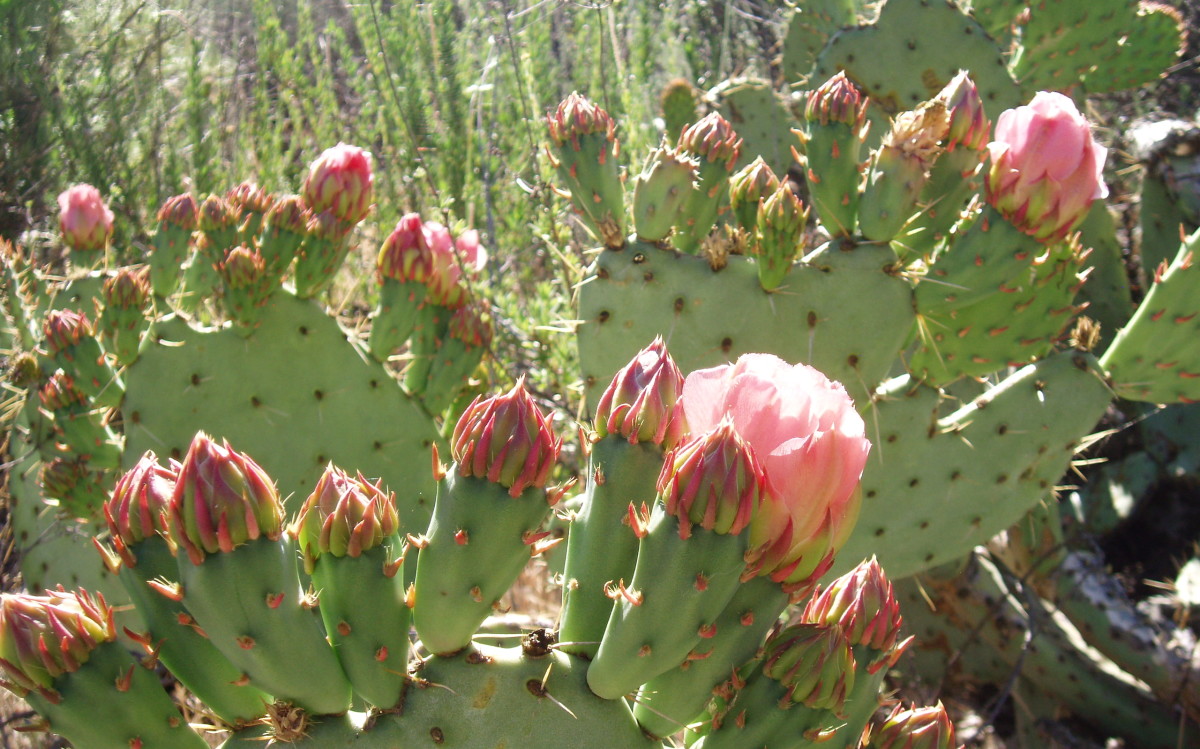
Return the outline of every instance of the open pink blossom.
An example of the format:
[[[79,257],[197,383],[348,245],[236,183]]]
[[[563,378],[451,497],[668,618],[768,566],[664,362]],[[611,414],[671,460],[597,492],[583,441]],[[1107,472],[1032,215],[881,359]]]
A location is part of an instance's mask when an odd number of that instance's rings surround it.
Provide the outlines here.
[[[486,264],[488,256],[486,249],[480,245],[478,231],[473,229],[464,232],[456,239],[452,238],[448,229],[440,223],[430,221],[423,224],[424,239],[432,253],[432,274],[429,284],[429,299],[436,304],[448,307],[457,308],[465,302],[465,295],[460,284],[464,271],[475,272],[482,269]]]
[[[1102,175],[1107,149],[1094,141],[1089,124],[1078,111],[1071,99],[1059,93],[1042,91],[1036,94],[1030,104],[1005,111],[997,119],[993,141],[988,144],[992,163],[986,177],[985,195],[989,203],[1023,232],[1043,241],[1056,241],[1064,237],[1080,222],[1094,200],[1106,197],[1108,192]]]
[[[708,432],[728,416],[765,469],[768,498],[751,524],[751,546],[760,550],[761,573],[787,583],[805,582],[821,567],[826,567],[855,524],[861,493],[857,490],[870,445],[865,435],[865,424],[842,386],[806,364],[791,365],[771,354],[746,354],[732,364],[692,372],[686,377],[680,398],[689,428],[695,433]]]
[[[73,186],[59,195],[57,199],[60,209],[60,230],[65,241],[74,251],[91,251],[104,249],[113,230],[114,214],[105,204],[97,188],[86,184]]]

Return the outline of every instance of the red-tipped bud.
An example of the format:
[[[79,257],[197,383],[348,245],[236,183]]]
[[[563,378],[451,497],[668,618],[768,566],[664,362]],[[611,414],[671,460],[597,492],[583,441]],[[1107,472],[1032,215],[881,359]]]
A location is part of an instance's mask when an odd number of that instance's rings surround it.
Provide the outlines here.
[[[43,407],[52,412],[66,409],[74,405],[87,403],[87,395],[76,386],[72,377],[61,370],[57,370],[38,393]]]
[[[798,198],[787,183],[782,183],[770,196],[758,204],[757,225],[757,240],[755,244],[755,254],[758,258],[758,273],[762,287],[768,291],[776,288],[783,282],[795,259],[800,253],[805,226],[810,211]]]
[[[678,399],[683,386],[683,376],[668,352],[662,337],[658,336],[617,373],[599,401],[595,419],[595,429],[600,436],[617,435],[633,443],[643,442],[659,445],[666,449],[672,448],[687,432],[686,423]]]
[[[75,251],[91,251],[104,249],[113,230],[114,214],[105,204],[98,190],[90,185],[75,185],[57,196],[60,209],[60,229],[65,242]]]
[[[231,551],[238,546],[262,536],[272,540],[280,536],[283,529],[283,507],[274,484],[264,470],[247,455],[234,451],[227,442],[219,445],[201,431],[193,440],[181,466],[170,506],[169,527],[172,539],[186,551],[193,564],[200,564],[207,554]]]
[[[396,534],[399,528],[399,519],[394,494],[384,491],[378,483],[371,484],[360,474],[352,477],[331,463],[327,467],[300,511],[292,530],[304,557],[306,570],[311,574],[318,556],[328,553],[336,557],[358,557],[364,552],[381,545],[385,539]]]
[[[120,269],[111,277],[104,281],[102,290],[105,306],[125,310],[140,310],[145,306],[150,294],[149,267],[138,270],[127,268]]]
[[[47,354],[53,357],[63,350],[75,346],[84,338],[95,338],[95,328],[86,315],[77,311],[68,309],[50,310],[43,321],[43,332]]]
[[[695,156],[702,162],[721,162],[731,171],[740,154],[742,139],[738,137],[731,124],[717,112],[712,112],[683,130],[678,141],[679,148],[689,154]]]
[[[229,252],[218,266],[218,271],[226,285],[232,289],[252,289],[262,284],[266,271],[265,261],[258,251],[242,245],[235,248]]]
[[[371,154],[363,149],[342,143],[325,151],[310,166],[302,191],[305,204],[315,213],[329,211],[341,221],[352,227],[367,216],[372,205],[373,195],[373,178]]]
[[[840,623],[852,644],[866,646],[882,654],[872,665],[879,664],[890,656],[896,647],[902,621],[899,604],[894,596],[892,586],[875,557],[861,563],[853,570],[834,581],[826,590],[816,592],[809,601],[801,617],[802,622],[822,624]]]
[[[198,225],[200,230],[207,233],[215,233],[237,228],[240,217],[240,209],[221,196],[209,195],[200,206]]]
[[[60,589],[43,595],[13,594],[0,594],[0,667],[5,677],[0,683],[21,696],[35,690],[51,700],[57,698],[53,683],[59,676],[76,671],[89,660],[91,652],[101,644],[116,639],[116,631],[112,610],[99,594],[94,598],[84,591],[68,593]]]
[[[547,122],[550,138],[560,145],[564,145],[570,141],[578,148],[576,138],[581,135],[596,133],[603,133],[610,139],[615,138],[615,124],[607,112],[577,92],[573,92],[560,103],[554,113],[547,115]]]
[[[158,212],[157,216],[158,222],[172,225],[189,232],[197,230],[199,219],[199,207],[194,197],[189,193],[184,193],[167,199]]]
[[[275,201],[267,210],[264,217],[264,224],[275,230],[288,232],[302,237],[306,232],[311,215],[299,195],[286,195]]]
[[[808,122],[818,122],[823,125],[839,122],[852,127],[860,123],[865,116],[867,101],[858,88],[843,72],[839,72],[807,96],[805,117]]]
[[[740,227],[749,232],[753,232],[757,223],[759,204],[778,190],[780,185],[780,180],[761,157],[744,167],[731,177],[729,191],[731,207]]]
[[[146,452],[133,467],[118,479],[109,499],[104,504],[104,513],[111,536],[119,540],[126,549],[166,531],[165,523],[167,510],[172,500],[179,474],[180,464],[172,460],[167,467],[162,466],[153,452]]]
[[[803,704],[813,709],[826,709],[841,715],[848,694],[853,688],[855,680],[855,665],[850,642],[839,625],[798,624],[780,631],[767,640],[765,648],[762,672],[786,688],[787,694],[779,706],[785,709],[793,704]]]
[[[306,228],[306,233],[316,239],[336,243],[347,235],[352,226],[339,218],[330,210],[319,212],[311,211]]]
[[[760,505],[766,490],[765,476],[762,468],[748,444],[741,439],[731,421],[724,421],[711,431],[684,441],[667,454],[656,486],[659,498],[664,502],[667,512],[678,517],[681,537],[688,537],[692,524],[698,524],[705,529],[724,534],[738,534],[747,526]]]
[[[455,426],[451,442],[452,454],[462,476],[483,478],[509,488],[509,495],[515,498],[529,487],[541,488],[545,486],[559,453],[561,442],[554,434],[548,421],[531,399],[521,379],[508,393],[499,396],[477,397],[464,412]]]
[[[273,196],[255,183],[250,181],[244,181],[227,192],[225,197],[229,204],[244,212],[264,213],[270,209],[275,202]]]
[[[985,197],[990,204],[1021,231],[1043,242],[1057,242],[1071,232],[1086,214],[1093,200],[1106,197],[1109,192],[1102,176],[1107,150],[1093,139],[1089,125],[1068,97],[1056,92],[1038,92],[1030,104],[1002,112],[997,121],[994,139],[988,146],[992,161],[985,180]]]
[[[42,493],[44,497],[60,499],[71,494],[76,487],[87,478],[88,470],[84,462],[56,458],[43,464],[39,474],[38,482],[42,489]]]
[[[984,110],[982,99],[975,84],[969,76],[968,71],[963,70],[958,73],[936,98],[944,103],[949,119],[949,129],[946,137],[945,150],[952,151],[960,145],[965,148],[978,151],[983,149],[989,140],[991,123]]]
[[[955,726],[940,701],[936,706],[903,709],[898,704],[879,729],[871,735],[871,746],[875,749],[954,749],[958,748]]]

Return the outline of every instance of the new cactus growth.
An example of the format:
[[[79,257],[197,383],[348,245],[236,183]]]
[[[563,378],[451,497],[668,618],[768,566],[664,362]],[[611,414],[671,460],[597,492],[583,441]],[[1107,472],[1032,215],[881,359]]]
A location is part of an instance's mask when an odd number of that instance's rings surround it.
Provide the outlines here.
[[[634,181],[633,209],[634,227],[639,240],[652,243],[662,242],[669,236],[674,226],[682,220],[681,212],[690,194],[699,188],[696,184],[698,165],[694,159],[671,147],[664,141],[662,145],[650,154],[641,173]]]
[[[319,608],[329,639],[356,694],[373,705],[389,709],[400,700],[407,667],[409,610],[406,605],[400,530],[395,496],[360,476],[352,477],[330,464],[298,515],[292,531],[317,593]]]
[[[858,209],[861,150],[865,135],[867,101],[852,81],[840,72],[808,95],[805,113],[805,127],[801,133],[805,168],[814,208],[821,221],[833,236],[848,236],[854,233]]]
[[[551,157],[577,211],[593,234],[607,247],[619,247],[624,244],[626,231],[623,185],[619,175],[619,148],[615,133],[615,124],[607,112],[576,92],[564,100],[553,113],[546,116],[549,136],[554,148]]]
[[[503,396],[477,397],[459,419],[450,444],[454,463],[442,476],[429,530],[419,539],[414,599],[414,625],[426,651],[444,656],[462,650],[532,555],[543,551],[541,525],[559,496],[545,487],[562,445],[521,382]]]

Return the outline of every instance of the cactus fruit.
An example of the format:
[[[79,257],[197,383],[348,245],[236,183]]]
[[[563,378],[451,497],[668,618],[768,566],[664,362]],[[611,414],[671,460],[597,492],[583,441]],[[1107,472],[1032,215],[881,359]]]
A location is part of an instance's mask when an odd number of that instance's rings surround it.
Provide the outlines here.
[[[265,691],[315,714],[340,713],[350,705],[351,688],[326,637],[312,602],[303,592],[294,562],[294,543],[283,535],[283,506],[272,481],[250,457],[217,443],[201,432],[193,441],[182,463],[167,514],[170,538],[178,547],[178,589],[175,593],[214,646]]]
[[[136,359],[141,340],[149,325],[148,305],[151,293],[148,267],[140,270],[121,269],[103,283],[103,298],[104,304],[97,321],[97,326],[103,333],[106,351],[111,353],[119,365],[126,366]]]
[[[326,632],[355,693],[370,704],[389,709],[399,702],[405,679],[409,647],[408,634],[409,612],[406,602],[400,529],[395,497],[360,476],[352,477],[330,464],[297,516],[292,531],[318,596],[319,608]]]
[[[805,170],[814,207],[820,220],[833,236],[849,236],[855,232],[855,217],[858,211],[861,148],[866,136],[864,128],[867,104],[858,87],[840,72],[808,95],[805,112],[805,127],[801,132]]]
[[[199,218],[199,207],[191,193],[185,193],[168,199],[157,212],[157,228],[152,238],[153,248],[150,257],[150,282],[156,296],[164,298],[170,296],[178,287],[180,275],[179,271],[189,253],[191,236],[198,226]]]
[[[445,655],[461,651],[533,554],[542,552],[545,535],[539,528],[560,495],[545,488],[562,443],[555,436],[521,381],[511,390],[502,396],[476,397],[457,422],[451,444],[454,465],[442,475],[429,529],[419,540],[414,589],[414,624],[423,647],[430,653]]]
[[[689,192],[681,209],[671,243],[684,252],[694,253],[710,233],[728,198],[727,188],[729,179],[740,156],[742,142],[728,121],[717,112],[712,112],[684,129],[678,140],[677,152],[694,158],[698,163],[695,188]]]
[[[698,165],[696,160],[669,146],[665,141],[649,155],[641,173],[634,179],[633,212],[635,230],[639,240],[650,243],[663,242],[670,234],[674,225],[682,220],[682,210],[689,196],[699,188],[696,184]]]
[[[625,213],[623,185],[619,175],[619,148],[615,133],[615,124],[607,112],[577,93],[571,93],[546,120],[553,148],[550,157],[578,212],[588,229],[607,247],[621,247],[625,240]]]
[[[892,127],[874,152],[868,168],[858,211],[860,233],[869,240],[887,242],[899,235],[916,209],[929,177],[929,170],[941,154],[940,142],[946,138],[949,130],[949,115],[944,104],[936,97],[926,106],[896,115]]]

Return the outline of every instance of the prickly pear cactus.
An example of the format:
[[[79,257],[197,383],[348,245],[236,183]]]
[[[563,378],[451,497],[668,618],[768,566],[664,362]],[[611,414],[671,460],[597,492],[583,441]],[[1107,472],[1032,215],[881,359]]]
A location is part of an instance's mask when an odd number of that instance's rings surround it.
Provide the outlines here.
[[[441,412],[469,382],[490,338],[490,316],[476,314],[470,325],[451,325],[457,311],[473,299],[466,276],[487,260],[474,231],[454,239],[442,225],[407,216],[405,226],[416,226],[410,249],[423,254],[425,274],[412,282],[432,292],[398,297],[390,310],[423,322],[413,340],[412,359],[422,370],[417,394],[401,386],[386,360],[410,339],[411,328],[368,357],[363,340],[343,328],[316,294],[333,284],[371,199],[369,156],[343,144],[315,161],[303,195],[274,198],[250,183],[199,203],[187,195],[170,199],[160,212],[148,271],[74,272],[65,283],[53,281],[6,244],[4,265],[19,293],[6,295],[7,334],[18,349],[38,354],[37,376],[23,384],[27,402],[11,432],[15,466],[10,483],[15,536],[23,555],[26,585],[35,590],[61,582],[113,591],[95,556],[76,542],[98,518],[99,506],[114,479],[111,469],[129,465],[147,449],[179,460],[197,430],[207,430],[253,449],[295,505],[311,490],[329,461],[355,466],[390,485],[403,486],[401,513],[407,526],[423,527],[432,509],[435,485],[427,469],[431,449],[438,443]],[[470,255],[462,267],[456,256]]]

